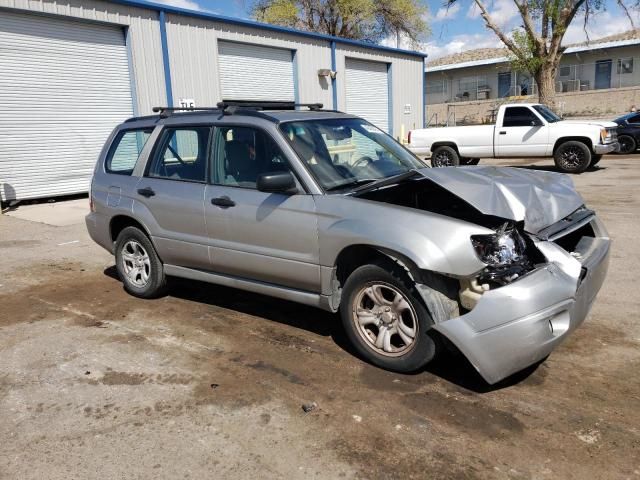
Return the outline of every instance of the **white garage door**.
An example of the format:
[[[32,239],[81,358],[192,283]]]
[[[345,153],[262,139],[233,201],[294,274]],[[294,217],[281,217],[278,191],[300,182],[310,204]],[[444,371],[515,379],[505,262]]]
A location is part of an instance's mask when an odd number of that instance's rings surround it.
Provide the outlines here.
[[[389,132],[389,108],[387,63],[375,62],[352,59],[346,59],[346,111],[351,114],[361,116],[385,132]]]
[[[132,103],[127,51],[122,28],[76,22],[49,17],[4,12],[0,16],[0,189],[2,200],[23,199],[87,192],[94,165],[101,148],[112,129],[120,122],[132,115]]]
[[[218,45],[220,78],[223,100],[285,101],[295,101],[293,56],[291,50],[220,41]]]

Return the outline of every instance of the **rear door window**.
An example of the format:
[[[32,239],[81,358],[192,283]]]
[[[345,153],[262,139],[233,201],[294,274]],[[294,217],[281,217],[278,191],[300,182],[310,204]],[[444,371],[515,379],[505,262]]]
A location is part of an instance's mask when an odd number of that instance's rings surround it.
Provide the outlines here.
[[[147,176],[183,181],[206,182],[208,141],[211,128],[207,126],[201,127],[167,128],[163,134]]]
[[[106,171],[109,173],[125,175],[131,175],[143,149],[152,132],[152,129],[140,129],[136,130],[129,130],[119,133],[110,150],[105,166]]]

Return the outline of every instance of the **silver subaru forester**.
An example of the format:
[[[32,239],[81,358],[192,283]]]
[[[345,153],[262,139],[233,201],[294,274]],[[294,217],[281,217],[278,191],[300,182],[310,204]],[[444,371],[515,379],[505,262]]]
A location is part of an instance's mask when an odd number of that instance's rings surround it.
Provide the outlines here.
[[[117,269],[126,290],[137,297],[152,298],[164,293],[168,275],[234,287],[340,312],[346,333],[359,354],[375,365],[398,372],[417,371],[435,356],[437,336],[444,336],[464,354],[488,383],[494,383],[546,357],[586,316],[604,280],[608,265],[610,239],[601,221],[586,206],[567,176],[555,173],[486,166],[430,169],[392,138],[362,118],[313,106],[270,110],[268,105],[219,105],[218,109],[183,112],[161,108],[158,115],[130,119],[117,127],[107,141],[96,167],[91,188],[91,212],[85,220],[92,239],[115,255]]]

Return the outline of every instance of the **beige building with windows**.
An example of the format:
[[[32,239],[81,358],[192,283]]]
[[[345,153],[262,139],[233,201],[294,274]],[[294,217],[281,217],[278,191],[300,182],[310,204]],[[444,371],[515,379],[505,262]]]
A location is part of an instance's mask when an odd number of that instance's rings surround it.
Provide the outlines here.
[[[499,104],[524,98],[530,101],[535,99],[538,93],[536,85],[530,74],[512,70],[507,50],[503,48],[473,50],[439,58],[427,63],[425,84],[427,119],[429,125],[475,123],[491,120],[491,114]],[[622,34],[593,40],[587,44],[570,45],[564,54],[556,79],[556,110],[567,116],[584,116],[611,117],[640,105],[640,30],[632,30]]]

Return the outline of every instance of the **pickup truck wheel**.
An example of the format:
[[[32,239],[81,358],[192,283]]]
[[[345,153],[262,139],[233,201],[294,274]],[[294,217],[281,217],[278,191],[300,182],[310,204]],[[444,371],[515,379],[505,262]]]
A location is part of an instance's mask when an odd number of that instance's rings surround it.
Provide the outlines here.
[[[567,141],[558,147],[554,155],[555,164],[560,170],[566,173],[581,173],[587,169],[590,166],[592,154],[588,146],[581,142],[577,141]]]
[[[134,296],[142,298],[154,298],[159,296],[164,292],[166,285],[166,278],[164,272],[163,265],[147,235],[136,227],[127,227],[118,235],[115,248],[116,268],[126,291]]]
[[[593,154],[592,157],[590,166],[594,166],[598,164],[601,159],[602,159],[603,155],[600,154],[598,155]]]
[[[460,158],[458,154],[454,148],[447,146],[441,146],[436,148],[432,154],[431,161],[433,167],[460,166]]]
[[[634,138],[628,135],[620,135],[618,137],[619,149],[617,153],[622,154],[629,154],[635,152],[637,148],[637,144]]]
[[[342,320],[347,336],[357,352],[367,361],[382,368],[393,371],[406,373],[416,371],[425,365],[434,357],[436,349],[435,342],[427,333],[433,323],[431,316],[419,298],[419,294],[413,283],[405,272],[394,264],[381,262],[360,267],[351,274],[345,283],[342,294],[340,308]]]

